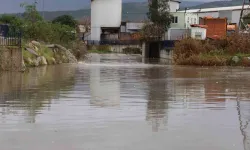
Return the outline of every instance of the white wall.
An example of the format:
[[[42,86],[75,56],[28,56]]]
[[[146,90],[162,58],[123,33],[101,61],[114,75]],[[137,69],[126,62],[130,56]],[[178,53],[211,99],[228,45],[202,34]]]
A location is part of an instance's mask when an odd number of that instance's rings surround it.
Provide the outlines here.
[[[122,18],[122,0],[93,0],[91,3],[91,40],[100,40],[101,29],[99,28],[104,27],[120,27]]]
[[[167,40],[180,40],[184,38],[189,36],[190,35],[190,31],[189,29],[179,28],[170,28],[168,31],[168,36]]]
[[[170,1],[169,4],[170,12],[176,12],[179,8],[179,3],[178,2]]]
[[[185,28],[185,13],[181,12],[172,12],[171,15],[172,13],[173,17],[178,17],[178,23],[171,23],[171,26],[170,24],[171,28]]]
[[[193,27],[191,29],[191,37],[195,39],[201,39],[203,40],[206,39],[206,29],[205,28]],[[201,35],[201,37],[199,38],[197,36],[197,35]]]
[[[129,22],[127,23],[126,24],[126,28],[128,33],[129,31],[127,30],[138,30],[142,29],[142,28],[144,24],[145,23],[138,23]]]
[[[237,23],[238,25],[240,17],[240,12],[242,11],[238,10],[236,10],[232,12],[232,23]]]
[[[190,28],[190,25],[193,24],[199,24],[199,18],[197,13],[186,13],[185,18],[185,28]]]
[[[204,12],[198,13],[198,17],[204,17],[209,16],[217,18],[219,17],[219,12],[218,11],[216,12]]]
[[[222,10],[224,11],[219,11],[219,17],[222,18],[227,18],[227,22],[230,23],[232,22],[232,11],[230,10],[224,10],[226,11]]]
[[[171,23],[171,28],[190,28],[190,25],[193,24],[199,24],[199,18],[197,13],[191,13],[177,12],[173,12],[171,13],[174,17],[178,17],[178,23]]]

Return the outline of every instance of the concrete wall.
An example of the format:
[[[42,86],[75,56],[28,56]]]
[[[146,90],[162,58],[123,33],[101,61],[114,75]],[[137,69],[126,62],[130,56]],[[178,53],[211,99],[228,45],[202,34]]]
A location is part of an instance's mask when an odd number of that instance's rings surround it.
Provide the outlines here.
[[[207,30],[205,28],[193,27],[191,29],[191,37],[195,39],[200,39],[205,40],[206,38],[206,34]]]
[[[184,38],[190,35],[190,31],[189,29],[181,28],[170,28],[167,33],[168,33],[167,41],[168,40],[179,40]]]
[[[159,58],[161,59],[165,59],[172,60],[173,58],[173,50],[171,50],[161,49],[159,53]],[[142,57],[145,58],[150,58],[150,48],[149,43],[145,43],[145,41],[142,45]]]
[[[137,48],[143,48],[139,45],[111,45],[111,51],[115,53],[123,53],[123,49],[128,48],[126,47]]]
[[[122,0],[93,0],[91,3],[91,40],[100,40],[101,28],[102,27],[120,27],[121,23],[122,15]]]
[[[163,59],[171,59],[172,61],[173,57],[173,50],[167,50],[163,49],[161,50],[160,51],[160,58]]]
[[[149,45],[148,44],[144,42],[142,45],[142,57],[144,58],[148,58],[149,56],[148,57],[149,53]]]
[[[24,67],[22,54],[22,50],[19,48],[8,48],[0,47],[0,70],[13,71],[21,71]]]

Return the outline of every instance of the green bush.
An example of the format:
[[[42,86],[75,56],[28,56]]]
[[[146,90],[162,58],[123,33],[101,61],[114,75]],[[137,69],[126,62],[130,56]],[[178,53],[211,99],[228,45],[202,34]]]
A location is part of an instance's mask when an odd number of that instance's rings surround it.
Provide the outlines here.
[[[111,46],[107,45],[90,45],[92,46],[88,46],[88,52],[93,53],[111,53]]]
[[[72,31],[74,31],[75,30],[66,25],[55,24],[48,22],[42,21],[41,21],[34,23],[30,23],[28,22],[26,23],[24,28],[23,29],[23,37],[28,40],[33,40],[42,41],[48,43],[52,43],[61,44],[65,46],[65,44],[68,44],[76,40]]]

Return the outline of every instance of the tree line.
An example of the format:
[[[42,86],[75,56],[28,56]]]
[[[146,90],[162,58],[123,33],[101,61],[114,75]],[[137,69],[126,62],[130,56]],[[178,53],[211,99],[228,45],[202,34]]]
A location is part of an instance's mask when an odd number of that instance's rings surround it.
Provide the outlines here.
[[[34,40],[41,41],[47,43],[53,43],[64,44],[73,42],[77,37],[77,31],[78,23],[72,16],[68,15],[66,15],[60,16],[51,21],[48,21],[43,18],[37,10],[36,5],[35,3],[31,4],[23,3],[19,6],[21,7],[25,10],[22,16],[9,15],[5,14],[0,16],[0,23],[9,25],[11,30],[20,30],[22,34],[22,37],[26,40]]]

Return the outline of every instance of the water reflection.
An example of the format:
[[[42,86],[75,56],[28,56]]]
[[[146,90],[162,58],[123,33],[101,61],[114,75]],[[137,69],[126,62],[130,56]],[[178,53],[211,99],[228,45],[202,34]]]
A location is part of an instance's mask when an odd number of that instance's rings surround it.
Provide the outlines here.
[[[54,150],[66,148],[75,150],[79,149],[108,150],[124,149],[129,150],[149,150],[154,149],[165,150],[166,148],[178,150],[201,150],[219,150],[223,149],[230,150],[249,150],[250,132],[249,124],[250,120],[250,86],[249,69],[243,68],[221,68],[187,67],[165,65],[154,60],[143,63],[143,59],[139,56],[121,55],[117,54],[107,55],[96,55],[90,55],[86,62],[75,65],[64,65],[35,68],[24,74],[18,73],[4,73],[0,75],[0,149],[19,149],[23,150],[32,149],[41,149]]]
[[[145,74],[147,78],[148,82],[148,96],[147,109],[147,113],[146,120],[152,122],[152,125],[153,131],[158,131],[161,124],[167,126],[168,116],[167,118],[168,105],[172,100],[172,93],[171,89],[172,89],[171,81],[169,81],[165,80],[171,78],[171,69],[167,69],[167,70],[160,67],[156,68],[152,67],[152,68],[145,69]]]
[[[44,66],[45,67],[34,68],[30,69],[28,73],[5,72],[0,75],[1,88],[0,89],[0,100],[1,112],[3,117],[7,116],[11,116],[14,118],[9,120],[2,119],[3,122],[8,121],[21,121],[22,117],[24,122],[31,123],[36,123],[36,116],[43,108],[50,109],[51,100],[59,98],[59,94],[61,90],[67,90],[71,89],[74,84],[74,80],[75,68],[74,66],[52,66],[48,67]]]
[[[97,66],[91,66],[90,71],[90,85],[91,99],[90,104],[96,106],[104,107],[113,106],[119,106],[120,104],[120,82],[119,75],[116,69],[105,67],[100,68],[100,65],[95,65]],[[101,56],[99,55],[92,55],[92,61],[93,61],[100,64],[101,61]]]

